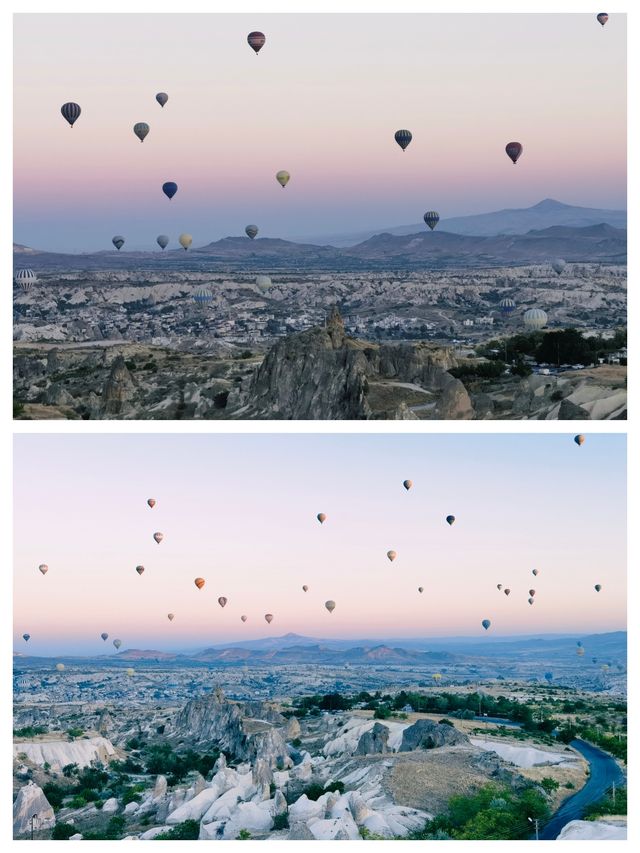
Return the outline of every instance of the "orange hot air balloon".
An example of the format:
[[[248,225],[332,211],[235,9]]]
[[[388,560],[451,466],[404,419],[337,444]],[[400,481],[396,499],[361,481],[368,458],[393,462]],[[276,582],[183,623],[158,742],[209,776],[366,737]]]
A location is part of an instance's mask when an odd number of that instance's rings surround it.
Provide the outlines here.
[[[245,615],[241,615],[241,617],[240,617],[242,622],[246,622],[248,617]]]
[[[397,555],[397,553],[393,550],[391,550],[387,552],[387,558],[392,562],[396,559]]]
[[[226,597],[222,596],[218,598],[218,602],[222,609],[223,608],[224,608],[227,603],[228,599]]]
[[[140,576],[144,573],[145,569],[144,566],[140,565],[136,566],[136,571]]]
[[[411,480],[406,480],[402,482],[404,487],[407,491],[410,490],[413,484]]]
[[[270,624],[274,618],[272,614],[268,613],[267,612],[264,617],[267,623]]]
[[[205,584],[205,580],[199,577],[194,580],[194,583],[198,589],[202,589],[203,588]]]
[[[321,512],[317,514],[317,520],[321,523],[319,524],[323,524],[327,517],[326,514]]]
[[[38,568],[42,575],[46,575],[49,569],[48,565],[44,564],[40,564]]]
[[[156,500],[152,498],[147,499],[147,503],[150,508],[153,508],[155,505],[156,504]]]
[[[160,532],[155,532],[153,535],[154,540],[159,544],[161,543],[164,537],[164,534]]]

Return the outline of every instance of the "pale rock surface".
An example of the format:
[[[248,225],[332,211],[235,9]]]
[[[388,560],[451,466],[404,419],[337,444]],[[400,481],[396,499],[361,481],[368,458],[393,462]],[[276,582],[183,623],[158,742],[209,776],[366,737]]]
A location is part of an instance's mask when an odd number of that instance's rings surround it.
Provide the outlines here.
[[[54,771],[59,771],[68,764],[77,764],[81,768],[89,766],[94,761],[106,763],[117,754],[110,741],[102,736],[70,741],[43,741],[21,742],[14,743],[13,748],[14,757],[21,753],[26,754],[28,760],[37,765],[42,766],[47,762]]]
[[[33,782],[29,783],[20,789],[13,805],[13,837],[15,838],[31,832],[31,816],[37,814],[38,818],[34,825],[36,830],[48,829],[55,826],[56,820],[53,809],[40,787]]]

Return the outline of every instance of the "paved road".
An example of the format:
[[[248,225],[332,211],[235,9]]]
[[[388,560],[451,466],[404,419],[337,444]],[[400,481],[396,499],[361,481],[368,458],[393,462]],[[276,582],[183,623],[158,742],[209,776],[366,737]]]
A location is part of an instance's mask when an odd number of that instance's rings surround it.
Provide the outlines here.
[[[474,716],[474,722],[482,722],[487,723],[498,724],[507,727],[522,728],[522,723],[517,722],[510,720],[506,718],[486,716]]]
[[[569,744],[581,753],[588,762],[590,767],[590,775],[587,782],[583,788],[564,802],[548,823],[541,829],[539,834],[540,840],[555,840],[565,825],[570,821],[581,819],[586,807],[600,799],[615,781],[617,786],[624,781],[624,777],[616,762],[610,755],[580,739],[575,739]]]

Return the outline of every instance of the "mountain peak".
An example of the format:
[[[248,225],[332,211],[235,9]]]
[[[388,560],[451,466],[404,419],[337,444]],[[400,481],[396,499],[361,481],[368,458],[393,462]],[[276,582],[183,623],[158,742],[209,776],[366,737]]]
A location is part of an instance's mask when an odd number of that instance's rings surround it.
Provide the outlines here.
[[[547,211],[566,209],[571,206],[550,198],[546,198],[530,208],[531,210],[535,210],[543,212]]]

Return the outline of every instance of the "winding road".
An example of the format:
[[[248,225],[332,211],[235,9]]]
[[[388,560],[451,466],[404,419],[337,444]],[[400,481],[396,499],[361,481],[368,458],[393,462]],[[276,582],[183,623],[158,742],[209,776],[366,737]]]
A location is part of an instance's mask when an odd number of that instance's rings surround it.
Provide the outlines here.
[[[555,840],[565,825],[570,821],[581,819],[585,809],[589,805],[599,800],[613,784],[619,785],[624,782],[624,776],[616,762],[611,756],[598,748],[580,739],[574,739],[569,745],[582,754],[589,764],[590,770],[590,775],[585,785],[582,789],[565,801],[539,833],[539,840]]]

